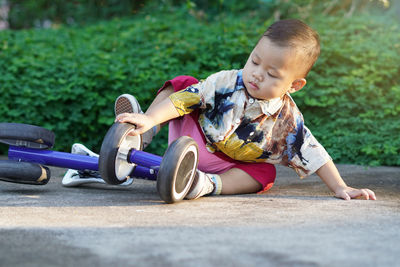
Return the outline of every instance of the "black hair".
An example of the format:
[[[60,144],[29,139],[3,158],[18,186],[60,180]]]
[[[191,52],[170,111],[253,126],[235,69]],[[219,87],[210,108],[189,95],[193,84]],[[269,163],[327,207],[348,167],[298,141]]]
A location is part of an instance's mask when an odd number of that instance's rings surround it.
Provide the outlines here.
[[[277,45],[285,47],[289,46],[294,48],[298,51],[302,53],[303,63],[304,69],[302,73],[303,77],[307,76],[312,67],[317,60],[320,54],[320,42],[318,33],[309,26],[303,22],[299,20],[295,19],[287,19],[278,21],[269,26],[267,30],[264,32],[263,36],[267,37],[271,42]]]

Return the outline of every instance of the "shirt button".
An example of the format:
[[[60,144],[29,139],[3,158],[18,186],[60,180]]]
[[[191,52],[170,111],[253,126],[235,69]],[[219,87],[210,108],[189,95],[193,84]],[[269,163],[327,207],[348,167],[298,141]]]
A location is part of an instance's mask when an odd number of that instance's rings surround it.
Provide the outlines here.
[[[217,138],[221,141],[225,140],[224,139],[224,135],[223,137],[222,135]]]
[[[254,103],[254,99],[250,98],[249,101],[250,104],[253,104]]]
[[[254,135],[254,132],[252,132],[249,134],[250,136]]]
[[[235,123],[238,124],[240,123],[240,119],[239,118],[235,120]]]

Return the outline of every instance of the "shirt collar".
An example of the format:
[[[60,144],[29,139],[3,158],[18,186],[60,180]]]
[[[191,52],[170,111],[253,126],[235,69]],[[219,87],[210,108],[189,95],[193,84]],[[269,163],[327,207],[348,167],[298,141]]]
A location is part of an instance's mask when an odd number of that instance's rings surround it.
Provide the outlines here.
[[[245,89],[245,88],[242,75],[243,70],[241,70],[243,69],[239,70],[237,74],[236,87],[237,91],[239,89]]]
[[[270,116],[276,113],[281,107],[283,103],[283,95],[282,97],[274,98],[275,99],[265,100],[253,99],[255,102],[259,104],[261,109],[263,113]],[[242,89],[246,90],[243,80],[243,76],[242,75],[243,71],[242,69],[238,71],[237,76],[236,85],[236,89]],[[249,94],[249,98],[251,98],[252,100],[252,98]]]
[[[277,98],[272,99],[268,100],[256,100],[256,102],[258,102],[264,114],[271,116],[272,115],[276,113],[282,106],[283,102],[282,97],[279,97]]]

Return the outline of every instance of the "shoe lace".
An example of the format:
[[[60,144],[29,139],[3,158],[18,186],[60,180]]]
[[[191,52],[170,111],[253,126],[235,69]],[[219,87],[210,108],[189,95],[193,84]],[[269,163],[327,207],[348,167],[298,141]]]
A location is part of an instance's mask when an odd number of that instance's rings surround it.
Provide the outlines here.
[[[101,178],[99,171],[87,170],[79,170],[78,173],[81,179],[82,178]]]

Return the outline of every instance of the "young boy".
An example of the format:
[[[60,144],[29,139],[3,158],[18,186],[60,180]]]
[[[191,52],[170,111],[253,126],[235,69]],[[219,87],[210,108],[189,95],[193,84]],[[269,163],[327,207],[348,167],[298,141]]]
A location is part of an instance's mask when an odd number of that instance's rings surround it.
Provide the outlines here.
[[[275,169],[273,165],[278,163],[293,168],[302,179],[315,172],[334,193],[336,197],[348,200],[359,197],[376,200],[374,192],[368,189],[355,189],[346,185],[328,154],[313,136],[305,125],[301,114],[290,95],[304,87],[306,83],[306,76],[317,59],[320,52],[319,38],[317,33],[307,25],[298,20],[291,19],[276,22],[269,27],[255,46],[242,70],[221,71],[200,82],[190,76],[181,76],[165,83],[146,113],[140,113],[140,108],[132,109],[138,103],[134,97],[127,95],[120,97],[116,103],[117,114],[116,121],[135,124],[137,128],[132,135],[142,134],[145,141],[150,140],[164,122],[169,122],[169,142],[182,135],[188,135],[195,139],[199,145],[199,167],[192,186],[185,198],[195,199],[207,194],[232,194],[253,193],[268,190],[275,180]],[[124,112],[124,107],[128,106],[128,112]]]

